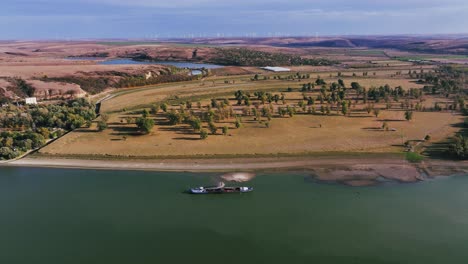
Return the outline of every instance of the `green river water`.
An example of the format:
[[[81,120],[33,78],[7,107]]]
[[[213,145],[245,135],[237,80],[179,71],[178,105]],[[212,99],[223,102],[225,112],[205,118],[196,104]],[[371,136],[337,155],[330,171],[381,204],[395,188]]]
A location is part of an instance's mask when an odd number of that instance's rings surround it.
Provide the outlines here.
[[[213,183],[214,174],[170,173],[57,169],[11,168],[0,167],[0,264],[59,264],[78,263],[82,264],[157,263],[341,263],[351,264],[410,263],[468,263],[468,177],[462,176],[442,178],[415,184],[388,184],[383,186],[354,188],[338,185],[315,183],[304,173],[260,174],[250,182],[242,184],[255,187],[254,193],[222,195],[190,195],[183,193],[186,188]]]

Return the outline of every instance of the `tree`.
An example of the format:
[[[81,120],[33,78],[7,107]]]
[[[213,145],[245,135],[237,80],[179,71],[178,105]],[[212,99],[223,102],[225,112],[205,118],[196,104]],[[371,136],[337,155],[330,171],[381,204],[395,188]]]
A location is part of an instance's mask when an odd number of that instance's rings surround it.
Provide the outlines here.
[[[5,147],[12,148],[14,143],[14,139],[11,137],[7,137],[2,141],[2,145]]]
[[[341,110],[342,114],[346,116],[348,112],[348,104],[344,101],[343,100]]]
[[[152,105],[151,107],[151,111],[150,111],[152,115],[156,115],[157,114],[159,110],[159,106],[157,105]]]
[[[224,126],[222,129],[223,136],[224,134],[225,136],[228,134],[229,128],[227,126]]]
[[[218,103],[216,99],[211,99],[211,107],[214,108],[218,107]]]
[[[240,120],[238,119],[236,119],[235,124],[236,128],[238,128],[242,127],[242,124]]]
[[[339,85],[344,88],[345,86],[344,81],[341,79],[339,79],[338,82]]]
[[[167,119],[168,118],[170,126],[171,125],[176,125],[181,123],[183,119],[183,115],[175,111],[171,111],[166,114]]]
[[[45,140],[44,138],[41,134],[35,133],[28,133],[30,134],[26,134],[25,136],[32,140],[32,148],[37,148],[41,147],[45,144]]]
[[[137,127],[141,130],[146,134],[147,134],[151,131],[154,126],[154,120],[149,118],[148,118],[141,117],[137,119],[136,122]]]
[[[413,119],[413,111],[406,111],[405,114],[405,118],[408,122],[409,121]]]
[[[200,132],[200,138],[204,140],[205,139],[208,137],[208,131],[205,129],[201,129]]]
[[[108,127],[106,122],[102,121],[99,121],[97,125],[98,131],[102,131],[106,129],[108,128],[106,127]]]
[[[13,155],[12,156],[13,150],[11,148],[7,147],[1,147],[0,150],[0,158],[3,159],[11,159]]]
[[[201,129],[202,125],[201,120],[199,118],[195,117],[194,117],[192,118],[188,121],[188,122],[191,127],[196,131],[199,131]]]
[[[385,121],[384,123],[383,121],[382,128],[383,130],[388,131],[389,129],[388,123]]]
[[[161,106],[161,109],[165,112],[167,112],[168,108],[168,105],[165,103],[164,102]]]
[[[320,77],[320,76],[316,79],[315,84],[318,85],[324,85],[327,83],[321,78]]]
[[[373,105],[368,104],[365,108],[366,111],[369,115],[371,113],[374,108]]]
[[[356,90],[360,90],[361,89],[361,85],[357,82],[352,82],[351,84],[351,88]]]
[[[45,127],[39,127],[41,128],[37,128],[37,132],[43,136],[44,138],[48,138],[50,137],[50,133],[49,129],[48,129]]]
[[[213,135],[217,134],[217,128],[218,130],[217,126],[213,123],[215,122],[209,122],[208,125],[210,130]]]
[[[468,158],[468,139],[466,138],[462,135],[458,135],[454,138],[454,142],[450,145],[449,150],[449,152],[458,158],[463,159],[464,159]]]
[[[373,112],[376,118],[377,117],[378,117],[380,113],[380,109],[376,108],[374,108]]]

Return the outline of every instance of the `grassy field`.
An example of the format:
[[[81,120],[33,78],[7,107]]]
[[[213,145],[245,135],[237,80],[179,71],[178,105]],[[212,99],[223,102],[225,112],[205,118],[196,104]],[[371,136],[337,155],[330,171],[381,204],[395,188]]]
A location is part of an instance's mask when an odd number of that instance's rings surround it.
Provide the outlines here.
[[[103,103],[102,110],[109,113],[108,129],[98,133],[94,123],[90,128],[82,128],[70,133],[52,144],[40,150],[41,154],[90,156],[149,157],[223,155],[253,155],[302,154],[322,152],[402,152],[406,141],[420,141],[429,133],[433,141],[442,140],[459,129],[454,125],[462,122],[462,116],[445,111],[441,112],[415,112],[413,121],[406,121],[399,102],[392,102],[388,111],[384,102],[374,104],[382,111],[378,117],[366,112],[362,103],[351,107],[350,116],[343,116],[335,109],[328,115],[317,114],[313,115],[301,111],[292,117],[284,117],[274,116],[266,126],[267,118],[256,119],[252,116],[241,116],[242,128],[234,127],[235,118],[230,118],[217,121],[218,132],[215,136],[210,134],[206,140],[200,140],[200,134],[185,124],[168,126],[165,114],[161,111],[148,117],[156,121],[156,125],[148,135],[142,135],[133,123],[127,124],[126,119],[139,117],[142,108],[168,101],[170,109],[179,109],[179,103],[187,100],[200,103],[205,110],[211,99],[219,99],[228,98],[234,113],[241,115],[243,106],[237,106],[233,93],[238,90],[251,91],[265,91],[285,95],[285,105],[297,105],[304,95],[317,97],[320,88],[304,93],[300,91],[302,84],[315,81],[316,73],[310,79],[289,81],[279,80],[251,81],[252,75],[229,77],[212,77],[196,81],[167,84],[121,90],[114,93],[114,97]],[[392,87],[401,86],[405,89],[423,87],[404,75],[391,77],[394,71],[380,71],[375,76],[363,77],[353,77],[348,71],[343,78],[345,85],[349,87],[351,82],[358,82],[365,87],[378,86],[388,84]],[[446,102],[444,98],[426,97],[419,101],[424,107],[431,108],[435,102]],[[318,73],[328,82],[337,81],[337,72]],[[285,107],[283,103],[272,103],[271,107],[277,111],[279,107]],[[229,127],[228,135],[222,135],[220,129],[225,126]],[[381,128],[384,122],[389,126],[389,132]],[[196,112],[202,110],[195,107],[192,111]],[[207,129],[207,123],[203,121],[203,127]],[[288,86],[294,90],[287,92]]]
[[[238,90],[255,91],[260,90],[271,91],[275,90],[285,92],[289,86],[297,92],[303,84],[315,81],[315,78],[320,77],[329,83],[335,82],[340,78],[342,78],[348,88],[352,82],[358,82],[365,87],[369,88],[373,86],[377,87],[383,85],[387,84],[393,87],[400,86],[404,89],[417,88],[422,88],[424,85],[417,84],[415,79],[408,79],[407,76],[393,76],[398,71],[405,73],[414,68],[404,67],[397,70],[389,70],[386,69],[368,72],[369,77],[362,77],[363,71],[342,71],[340,77],[337,77],[338,72],[334,71],[316,72],[310,73],[311,79],[295,80],[273,80],[273,76],[280,76],[283,78],[295,73],[279,73],[263,72],[259,79],[266,75],[270,80],[251,82],[252,75],[247,75],[224,77],[213,77],[196,81],[157,85],[153,86],[134,88],[116,91],[112,100],[103,104],[102,109],[105,112],[113,112],[120,111],[125,108],[130,109],[140,108],[148,105],[152,103],[156,103],[171,96],[190,97],[198,97],[195,101],[214,95],[220,96],[230,94]],[[433,67],[423,68],[427,71]],[[421,70],[418,67],[413,70]],[[372,72],[376,73],[375,77]]]
[[[157,125],[149,135],[137,135],[135,125],[122,125],[119,120],[125,116],[116,115],[111,118],[109,129],[103,132],[95,132],[95,128],[82,129],[69,134],[39,151],[44,154],[73,155],[73,154],[84,155],[147,156],[159,156],[224,155],[296,153],[349,151],[356,152],[398,152],[402,150],[403,143],[408,140],[422,140],[429,132],[434,140],[441,140],[448,134],[454,133],[457,129],[449,125],[461,122],[460,116],[454,116],[449,113],[417,113],[413,122],[404,121],[403,113],[396,111],[387,111],[378,118],[369,116],[352,118],[343,116],[299,115],[292,118],[274,118],[269,129],[251,119],[243,118],[244,127],[236,130],[231,122],[220,122],[216,125],[220,127],[226,125],[230,127],[229,135],[211,135],[205,140],[200,140],[199,134],[194,132],[186,125],[169,126]],[[389,126],[398,131],[384,131],[380,129],[384,120],[388,120]],[[162,120],[161,116],[155,118]]]

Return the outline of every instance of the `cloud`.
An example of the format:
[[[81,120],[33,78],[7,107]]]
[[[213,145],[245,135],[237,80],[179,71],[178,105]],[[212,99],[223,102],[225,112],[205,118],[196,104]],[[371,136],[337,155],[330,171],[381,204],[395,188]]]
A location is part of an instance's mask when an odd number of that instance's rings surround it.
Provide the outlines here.
[[[9,38],[40,35],[45,36],[52,34],[65,34],[90,37],[143,37],[149,34],[162,36],[207,35],[225,34],[240,35],[256,33],[260,35],[268,35],[272,33],[298,35],[319,32],[323,34],[384,34],[407,33],[450,33],[467,31],[468,17],[468,2],[464,0],[395,0],[391,1],[349,0],[207,0],[54,0],[2,0],[2,7],[0,11],[0,37]],[[36,24],[41,25],[41,31],[37,30]]]

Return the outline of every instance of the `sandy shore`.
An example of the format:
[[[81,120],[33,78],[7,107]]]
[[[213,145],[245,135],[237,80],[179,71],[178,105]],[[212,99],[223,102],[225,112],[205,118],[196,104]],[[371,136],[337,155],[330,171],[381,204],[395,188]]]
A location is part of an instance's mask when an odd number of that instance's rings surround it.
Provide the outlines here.
[[[420,181],[438,176],[445,176],[464,173],[468,173],[468,162],[436,160],[428,160],[417,164],[411,163],[401,158],[377,158],[361,157],[357,158],[343,157],[289,157],[267,158],[231,158],[209,159],[172,159],[150,160],[90,160],[40,157],[32,158],[27,157],[22,159],[2,164],[4,166],[69,168],[92,169],[133,170],[164,171],[178,171],[201,172],[218,171],[222,172],[235,171],[267,171],[271,172],[291,170],[307,172],[317,180],[328,182],[337,182],[354,186],[374,185],[382,182],[393,181],[407,183]]]

